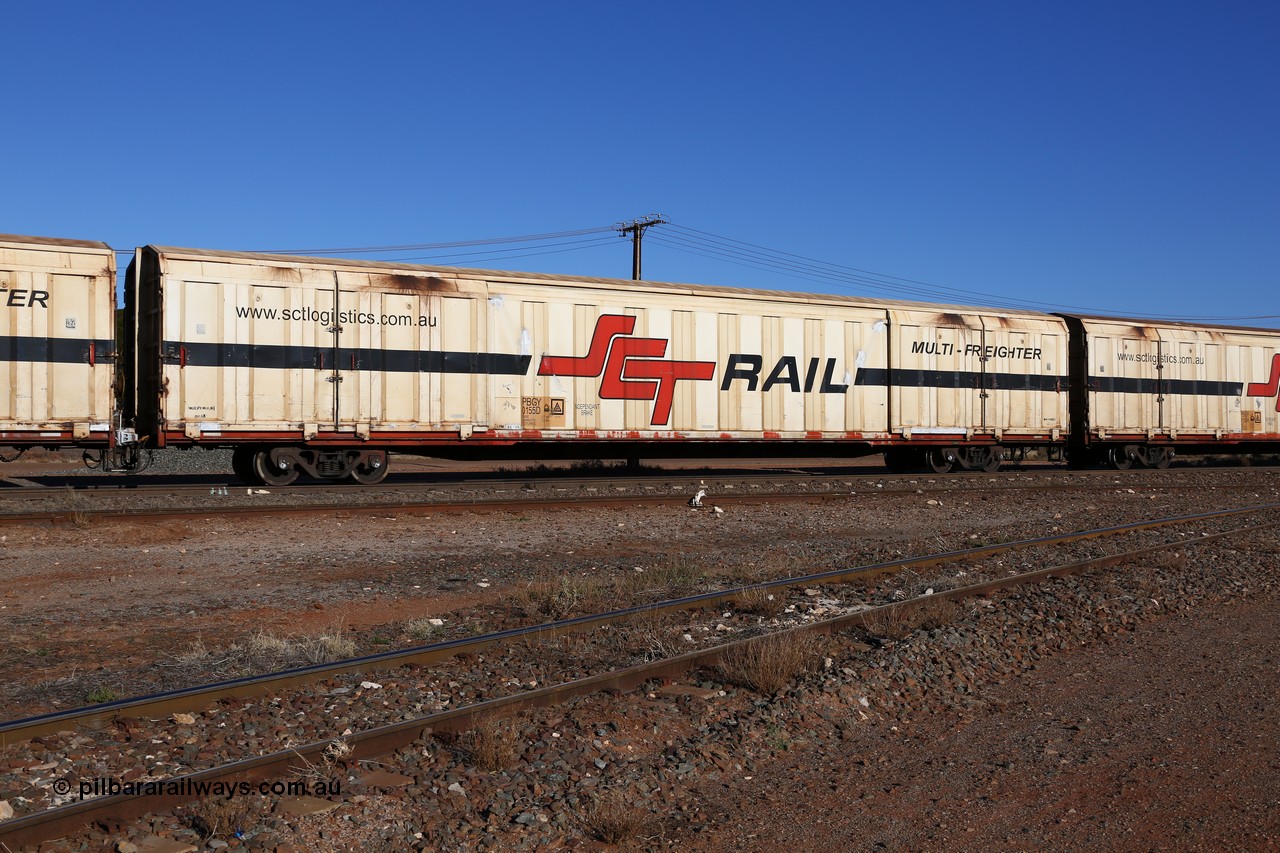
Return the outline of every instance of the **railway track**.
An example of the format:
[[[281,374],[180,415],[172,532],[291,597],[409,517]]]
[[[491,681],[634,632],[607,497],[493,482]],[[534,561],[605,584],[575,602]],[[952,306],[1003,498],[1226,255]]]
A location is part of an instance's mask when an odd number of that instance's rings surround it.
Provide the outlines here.
[[[348,496],[352,494],[455,489],[600,486],[686,485],[699,480],[734,483],[790,481],[838,481],[852,484],[868,480],[891,481],[921,480],[958,486],[974,481],[1069,479],[1077,481],[1106,480],[1122,477],[1145,485],[1145,477],[1174,482],[1182,476],[1238,472],[1242,467],[1175,467],[1157,470],[1069,469],[1060,465],[1039,464],[1031,466],[1010,466],[995,472],[963,472],[943,475],[930,472],[896,473],[875,465],[806,465],[750,468],[722,467],[655,469],[633,474],[621,468],[601,474],[581,474],[568,470],[409,472],[391,475],[373,491],[348,485],[305,480],[286,487],[246,486],[227,471],[184,474],[163,473],[132,475],[109,475],[75,472],[29,473],[8,477],[0,466],[0,496],[20,500],[42,499],[56,492],[81,492],[91,494],[173,494],[199,496],[226,491],[227,495],[266,490],[276,495],[302,495],[320,493]]]
[[[1041,471],[986,474],[958,477],[885,475],[832,477],[805,472],[677,477],[503,478],[386,486],[374,491],[319,485],[275,490],[217,483],[196,485],[138,485],[126,489],[18,490],[18,494],[30,502],[38,499],[60,505],[29,511],[0,511],[0,525],[41,523],[81,525],[102,519],[176,519],[193,517],[345,513],[493,511],[526,510],[532,503],[542,508],[564,508],[588,504],[618,507],[663,505],[692,498],[701,488],[718,506],[765,501],[828,500],[861,495],[947,494],[964,495],[995,491],[1075,492],[1122,487],[1177,491],[1203,489],[1201,481],[1181,482],[1180,472],[1157,471],[1147,480],[1129,473]],[[172,506],[174,499],[190,502],[190,506]]]
[[[409,664],[424,666],[461,654],[475,655],[495,645],[538,639],[541,643],[564,633],[594,630],[642,615],[720,606],[746,594],[869,580],[885,575],[1032,549],[1062,548],[1065,544],[1186,524],[1198,525],[1276,509],[1271,504],[1220,512],[1177,517],[1034,540],[1028,540],[775,581],[517,630],[224,684],[19,721],[0,727],[0,738],[9,743],[59,729],[110,725],[121,718],[154,717],[203,706],[220,697],[261,697],[342,673],[363,672]],[[672,678],[692,667],[712,663],[733,644],[720,644],[640,665],[576,678],[560,684],[527,690],[412,719],[377,726],[345,737],[355,759],[386,753],[418,738],[423,732],[467,729],[478,717],[560,702],[601,689],[628,689],[653,678]],[[60,835],[79,825],[108,817],[118,819],[175,804],[166,798],[105,798],[82,802],[0,825],[0,843],[23,844]],[[963,587],[916,597],[914,601],[940,601],[984,594],[1016,584],[1122,562],[1164,548],[1179,547],[1241,533],[1231,529],[1206,536],[1145,545],[1141,548],[990,579]],[[187,789],[216,780],[269,778],[316,761],[333,742],[332,737],[297,749],[237,761],[181,777]],[[912,606],[907,601],[886,603],[782,630],[831,632],[862,625],[892,609]],[[1273,522],[1250,529],[1276,526]]]

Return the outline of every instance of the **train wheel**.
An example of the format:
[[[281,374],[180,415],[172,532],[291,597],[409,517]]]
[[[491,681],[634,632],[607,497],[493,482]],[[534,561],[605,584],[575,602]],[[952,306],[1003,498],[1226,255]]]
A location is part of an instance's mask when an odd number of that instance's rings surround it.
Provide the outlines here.
[[[982,463],[981,467],[984,472],[993,473],[997,471],[1001,466],[1003,460],[1000,449],[992,448]]]
[[[362,463],[355,466],[350,473],[351,480],[362,485],[375,485],[383,481],[389,472],[388,456],[386,452],[370,453],[367,463]]]
[[[263,481],[257,476],[254,467],[254,457],[257,451],[253,448],[241,446],[236,448],[233,452],[232,462],[233,472],[240,481],[248,485],[262,485]]]
[[[953,458],[946,451],[938,449],[934,449],[925,451],[925,461],[927,469],[938,474],[945,474],[951,472],[954,466]]]
[[[1122,447],[1110,448],[1107,452],[1107,463],[1117,470],[1126,470],[1132,467],[1134,461]]]
[[[1160,448],[1152,451],[1148,458],[1148,463],[1149,467],[1160,469],[1167,469],[1172,461],[1173,455],[1172,451],[1167,448]]]
[[[290,485],[298,479],[300,472],[296,465],[287,462],[283,468],[271,460],[271,450],[262,450],[255,453],[253,457],[253,466],[255,475],[266,485],[281,487]]]

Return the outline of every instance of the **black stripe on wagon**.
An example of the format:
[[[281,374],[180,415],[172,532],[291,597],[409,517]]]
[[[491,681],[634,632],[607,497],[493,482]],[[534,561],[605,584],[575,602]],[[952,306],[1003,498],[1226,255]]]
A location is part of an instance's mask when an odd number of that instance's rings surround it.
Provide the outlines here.
[[[1091,376],[1089,380],[1089,390],[1112,393],[1130,393],[1154,395],[1161,393],[1174,395],[1238,397],[1243,394],[1244,384],[1206,380],[1192,380]]]
[[[1067,376],[1044,374],[982,373],[971,371],[946,371],[907,369],[893,369],[892,374],[892,384],[897,387],[937,388],[1053,392],[1067,391],[1068,386]],[[858,370],[854,384],[861,386],[890,386],[890,371],[882,368],[864,369]]]
[[[339,368],[393,372],[421,372],[508,375],[526,375],[533,356],[492,353],[449,351],[408,351],[373,349],[339,349]]]
[[[74,339],[19,336],[0,336],[0,361],[72,364],[88,364],[90,360],[90,350],[92,346],[94,363],[114,363],[115,344],[110,340]]]
[[[332,347],[306,347],[279,345],[257,345],[224,343],[165,342],[164,350],[168,361],[179,361],[185,349],[185,363],[190,366],[242,367],[277,369],[369,370],[382,372],[511,375],[527,375],[532,358],[530,355],[448,351],[417,351],[339,348],[336,355]]]

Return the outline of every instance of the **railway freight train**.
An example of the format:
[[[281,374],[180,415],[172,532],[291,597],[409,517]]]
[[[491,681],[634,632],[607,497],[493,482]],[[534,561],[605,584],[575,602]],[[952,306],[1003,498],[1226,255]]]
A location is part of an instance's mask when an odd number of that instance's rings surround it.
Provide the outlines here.
[[[892,469],[996,469],[1004,459],[1040,447],[1074,465],[1165,466],[1177,454],[1280,451],[1280,331],[698,286],[155,247],[138,248],[118,283],[114,252],[103,243],[0,235],[0,372],[0,446],[84,449],[87,462],[116,471],[137,468],[153,448],[231,448],[235,473],[246,482],[284,486],[303,475],[372,485],[386,476],[390,451],[459,459],[861,456],[881,452]]]

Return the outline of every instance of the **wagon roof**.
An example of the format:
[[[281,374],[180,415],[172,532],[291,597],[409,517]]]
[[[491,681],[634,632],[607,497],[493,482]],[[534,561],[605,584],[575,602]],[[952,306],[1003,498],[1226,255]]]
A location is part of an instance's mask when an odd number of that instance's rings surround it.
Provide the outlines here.
[[[104,242],[75,240],[73,239],[46,237],[5,234],[0,234],[0,243],[21,244],[33,244],[72,248],[97,249],[111,251],[110,246]]]
[[[491,281],[522,283],[554,282],[614,289],[676,292],[693,295],[714,295],[728,298],[784,300],[794,302],[821,303],[947,313],[998,315],[1057,320],[1052,314],[1032,310],[986,306],[965,306],[923,302],[766,289],[754,289],[720,286],[540,273],[519,272],[408,264],[391,261],[375,261],[197,249],[151,245],[144,248],[170,258],[214,259],[226,261],[386,272],[415,272]]]
[[[1274,336],[1280,333],[1276,328],[1255,327],[1198,322],[1192,322],[1173,320],[1159,320],[1102,315],[1055,312],[1059,316],[1077,319],[1085,323],[1109,323],[1161,329],[1207,329],[1265,334]]]

